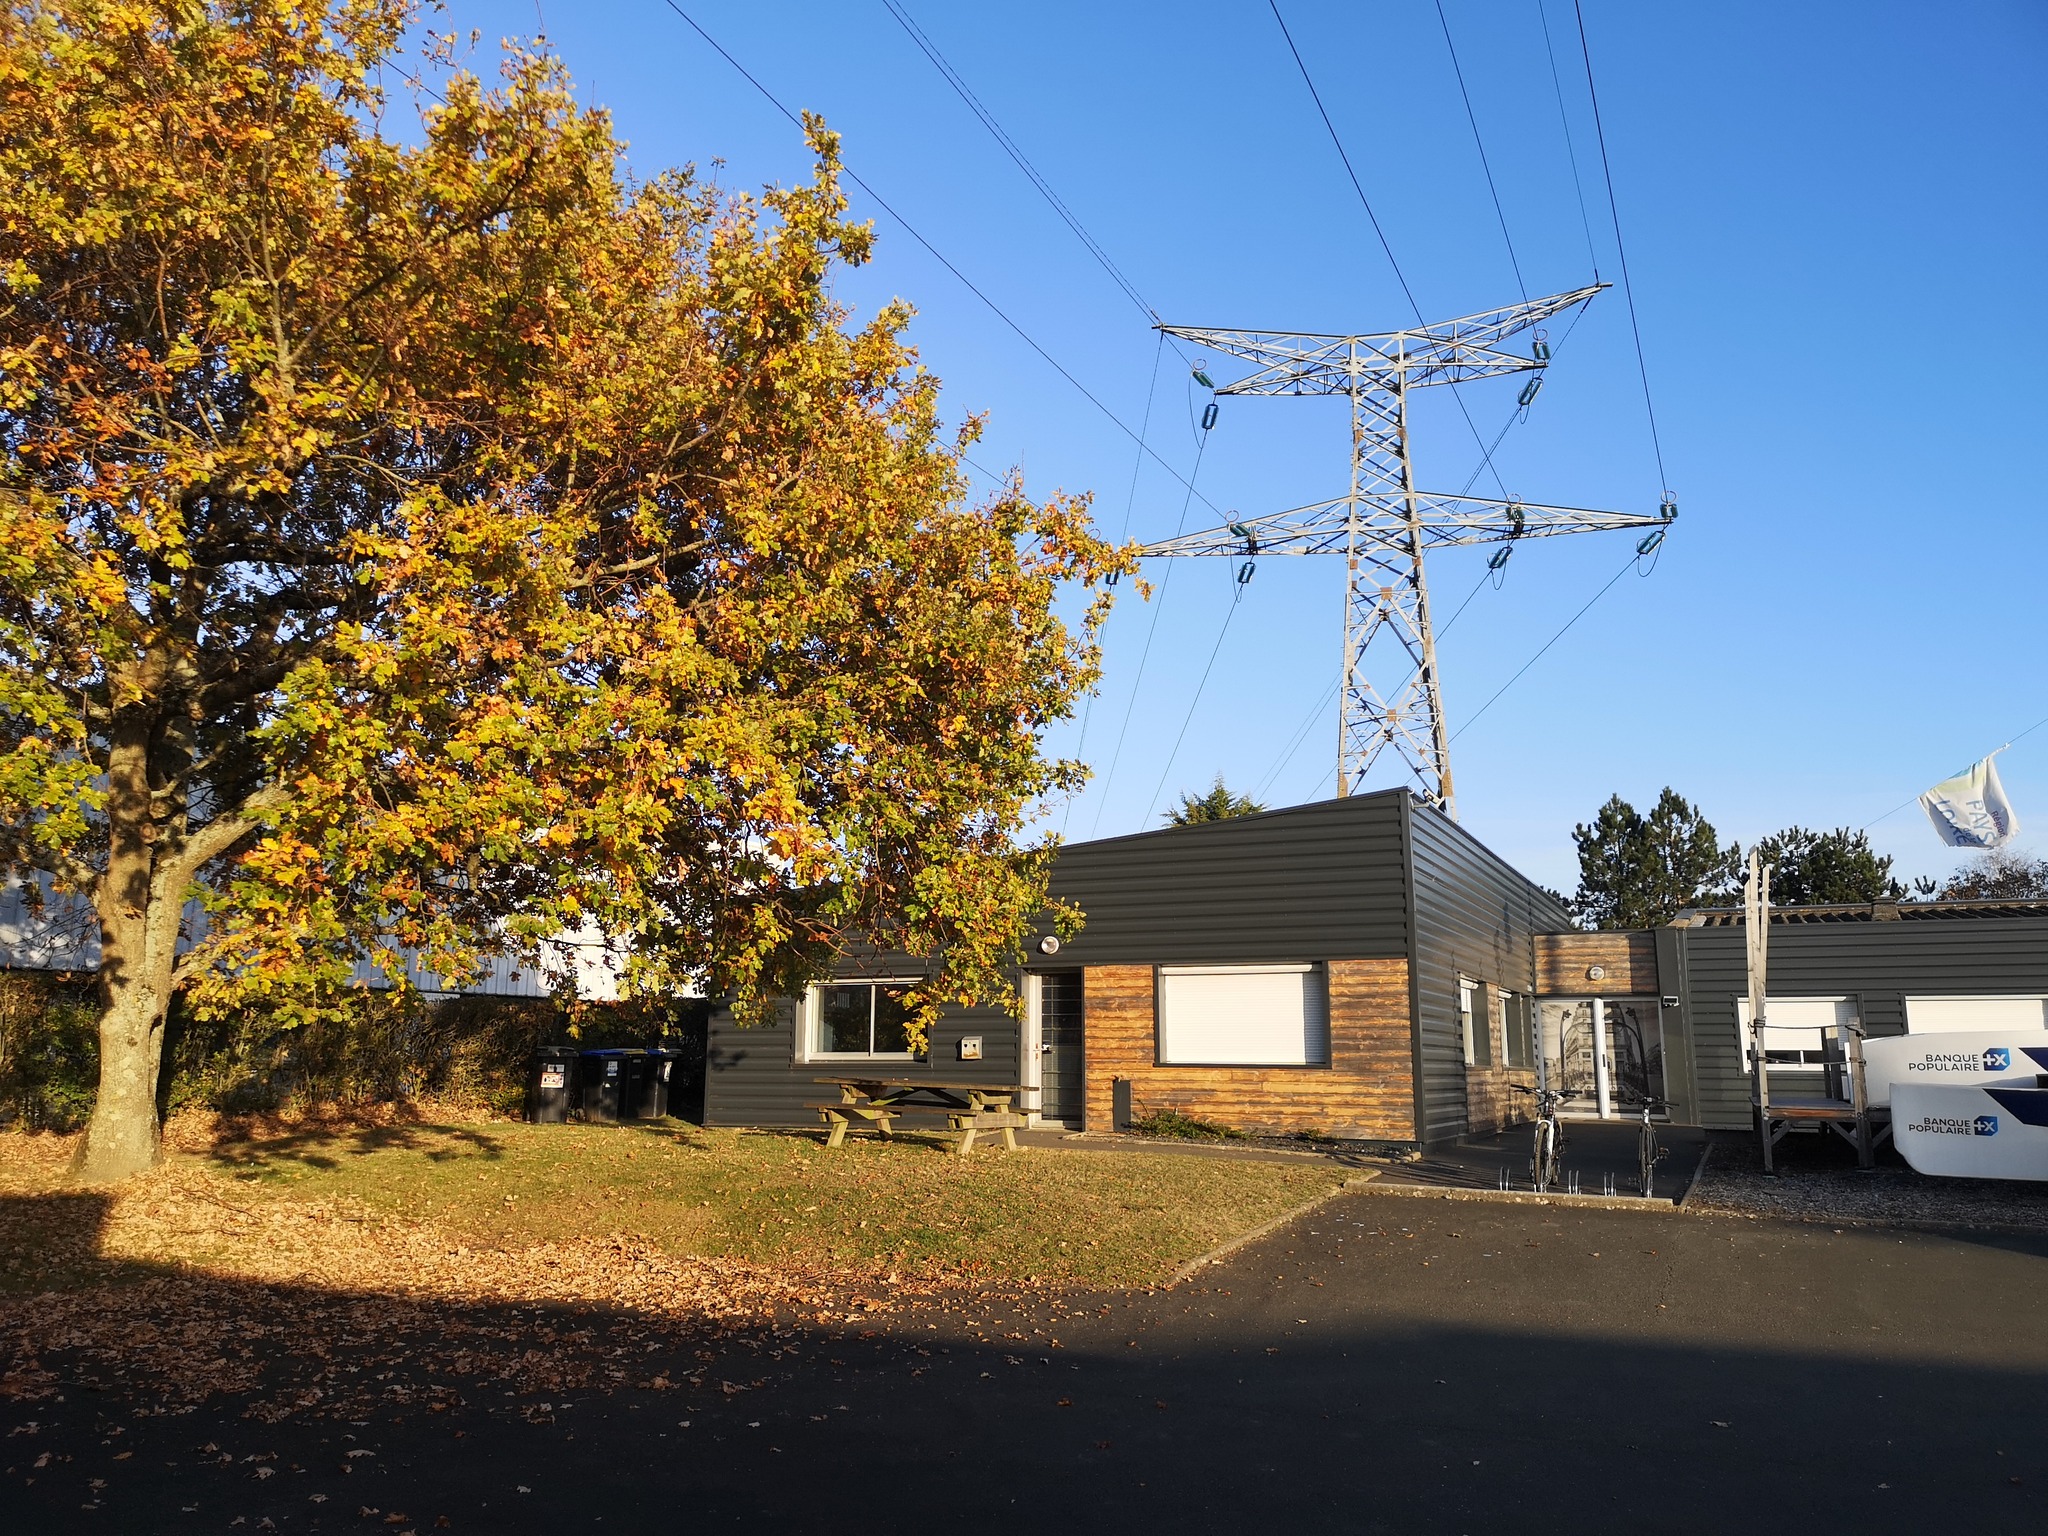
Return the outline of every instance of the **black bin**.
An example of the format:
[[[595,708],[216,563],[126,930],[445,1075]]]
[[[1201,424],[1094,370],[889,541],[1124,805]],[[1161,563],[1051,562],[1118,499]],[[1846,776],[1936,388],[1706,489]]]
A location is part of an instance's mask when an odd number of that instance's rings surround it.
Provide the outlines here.
[[[639,1063],[640,1070],[636,1080],[637,1091],[634,1100],[634,1116],[640,1119],[662,1119],[670,1114],[670,1095],[677,1086],[681,1070],[681,1052],[664,1048],[655,1048],[645,1052]]]
[[[525,1098],[525,1118],[529,1123],[558,1124],[566,1122],[573,1104],[578,1072],[578,1053],[573,1047],[538,1047],[530,1059]]]
[[[634,1095],[631,1083],[640,1075],[635,1061],[645,1053],[623,1049],[609,1048],[581,1052],[581,1106],[585,1122],[614,1123],[631,1116]]]

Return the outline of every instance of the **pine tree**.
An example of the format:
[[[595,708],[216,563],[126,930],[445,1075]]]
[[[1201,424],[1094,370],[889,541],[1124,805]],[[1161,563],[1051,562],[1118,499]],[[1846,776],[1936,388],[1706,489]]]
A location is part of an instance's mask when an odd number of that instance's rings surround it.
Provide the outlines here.
[[[1761,840],[1755,847],[1765,863],[1772,866],[1771,891],[1773,905],[1848,904],[1900,899],[1907,894],[1906,887],[1891,877],[1892,857],[1876,854],[1865,833],[1842,827],[1826,833],[1794,826]]]
[[[1168,811],[1165,819],[1172,825],[1185,825],[1229,819],[1263,812],[1266,807],[1247,796],[1236,794],[1228,789],[1223,778],[1219,773],[1208,793],[1199,796],[1191,792],[1184,792],[1179,806]]]
[[[1638,929],[1660,926],[1684,909],[1719,899],[1735,878],[1740,855],[1735,843],[1722,848],[1713,827],[1682,797],[1667,786],[1646,818],[1617,794],[1601,807],[1593,824],[1575,826],[1573,835],[1578,851],[1582,878],[1571,906],[1581,921],[1599,929]]]

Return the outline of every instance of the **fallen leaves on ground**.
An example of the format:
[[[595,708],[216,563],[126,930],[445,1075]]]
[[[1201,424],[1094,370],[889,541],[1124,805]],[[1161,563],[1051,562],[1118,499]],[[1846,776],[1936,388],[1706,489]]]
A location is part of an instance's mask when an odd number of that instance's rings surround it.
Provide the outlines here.
[[[62,1286],[0,1298],[0,1397],[33,1400],[57,1395],[65,1385],[144,1390],[172,1413],[219,1394],[248,1394],[250,1416],[269,1421],[299,1413],[358,1418],[375,1408],[440,1411],[487,1387],[523,1393],[674,1385],[637,1362],[648,1350],[692,1339],[777,1340],[802,1327],[851,1328],[949,1288],[939,1279],[673,1255],[635,1235],[538,1243],[514,1250],[466,1246],[430,1223],[373,1218],[339,1203],[237,1198],[237,1190],[195,1165],[175,1162],[113,1191],[9,1195],[6,1238],[29,1242],[32,1261],[61,1260]]]

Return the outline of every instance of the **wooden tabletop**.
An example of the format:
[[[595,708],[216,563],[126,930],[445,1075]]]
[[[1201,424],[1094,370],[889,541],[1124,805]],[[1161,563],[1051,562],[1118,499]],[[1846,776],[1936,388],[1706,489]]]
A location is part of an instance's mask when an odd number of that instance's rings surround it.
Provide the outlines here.
[[[882,1073],[850,1074],[814,1078],[817,1083],[863,1085],[877,1084],[899,1087],[927,1087],[990,1093],[1015,1093],[1025,1091],[1025,1085],[989,1082],[985,1080],[915,1077]]]

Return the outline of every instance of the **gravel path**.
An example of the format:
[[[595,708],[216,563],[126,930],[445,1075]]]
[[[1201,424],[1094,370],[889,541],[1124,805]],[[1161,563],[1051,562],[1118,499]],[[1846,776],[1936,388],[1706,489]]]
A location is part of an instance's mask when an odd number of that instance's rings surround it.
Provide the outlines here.
[[[2017,1181],[1932,1178],[1893,1162],[1865,1173],[1852,1167],[1794,1165],[1775,1178],[1761,1173],[1753,1147],[1739,1148],[1717,1144],[1686,1206],[1688,1211],[1906,1227],[1954,1227],[2048,1231],[2048,1184]]]

